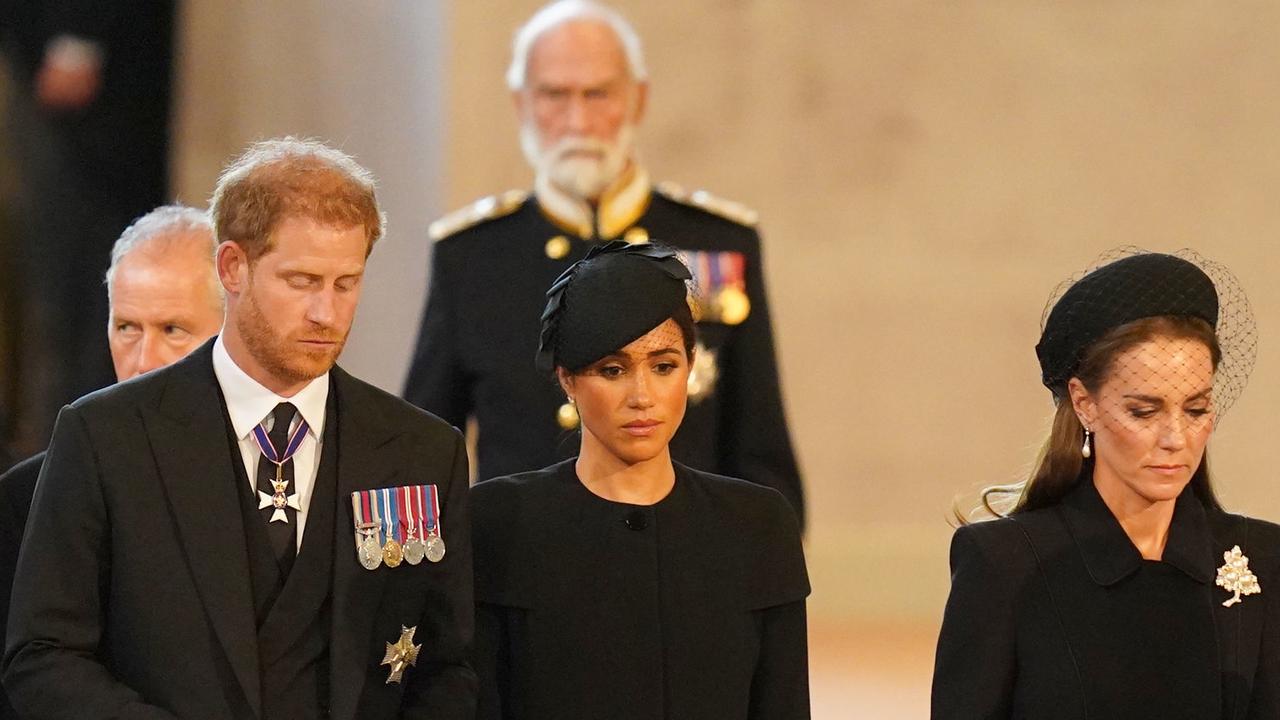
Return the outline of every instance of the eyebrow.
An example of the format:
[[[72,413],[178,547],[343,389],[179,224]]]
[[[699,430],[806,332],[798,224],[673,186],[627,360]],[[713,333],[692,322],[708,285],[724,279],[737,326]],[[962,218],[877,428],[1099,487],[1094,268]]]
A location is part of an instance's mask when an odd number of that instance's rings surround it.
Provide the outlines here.
[[[1156,396],[1137,394],[1126,394],[1122,396],[1126,399],[1131,399],[1154,404],[1159,404],[1164,402],[1164,398]],[[1208,396],[1213,388],[1205,388],[1195,394],[1184,399],[1183,402],[1187,402],[1204,398]]]
[[[651,351],[641,357],[651,358],[659,356],[672,354],[677,355],[681,354],[679,349],[675,347],[668,347]],[[614,352],[602,359],[603,360],[612,359],[630,361],[634,358],[632,355],[619,352]]]

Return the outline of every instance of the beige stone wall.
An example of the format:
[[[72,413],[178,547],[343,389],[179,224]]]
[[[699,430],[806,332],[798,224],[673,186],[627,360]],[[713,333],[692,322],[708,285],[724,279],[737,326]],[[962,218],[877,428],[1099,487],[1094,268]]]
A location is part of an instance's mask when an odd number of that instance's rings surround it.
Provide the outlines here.
[[[1035,453],[1051,408],[1032,353],[1043,303],[1053,286],[1110,247],[1132,243],[1158,250],[1192,246],[1232,267],[1251,294],[1263,337],[1253,383],[1214,441],[1215,471],[1231,506],[1280,520],[1277,473],[1269,459],[1274,408],[1280,407],[1280,288],[1271,278],[1280,268],[1280,204],[1272,197],[1280,186],[1280,88],[1273,69],[1280,66],[1280,7],[1269,3],[849,2],[843,0],[682,2],[618,0],[647,42],[653,88],[642,148],[656,175],[748,203],[760,210],[788,404],[812,499],[813,523],[808,545],[817,618],[904,618],[934,623],[947,593],[948,509],[957,491],[1017,478]],[[450,3],[446,193],[450,205],[529,181],[515,142],[515,122],[500,80],[512,31],[540,1],[467,0]]]
[[[371,257],[360,309],[342,363],[359,375],[395,393],[400,389],[421,306],[428,261],[427,224],[446,209],[441,188],[443,89],[443,6],[436,1],[394,0],[303,2],[296,0],[188,0],[183,3],[175,124],[173,182],[179,198],[200,205],[209,198],[220,168],[252,141],[289,134],[324,139],[353,154],[379,177],[379,199],[389,218],[387,234]]]
[[[961,2],[806,0],[617,0],[647,40],[654,89],[641,143],[655,175],[748,203],[760,211],[788,405],[814,508],[809,543],[815,620],[898,619],[934,624],[947,592],[947,513],[957,492],[1019,477],[1039,442],[1050,408],[1033,355],[1042,305],[1052,286],[1108,248],[1128,242],[1162,250],[1191,245],[1232,267],[1250,292],[1263,337],[1253,382],[1214,442],[1215,468],[1225,498],[1236,508],[1280,520],[1271,424],[1280,400],[1279,210],[1280,156],[1274,136],[1280,124],[1279,6],[1273,3],[984,1]],[[393,228],[372,269],[374,284],[345,363],[391,389],[399,387],[425,281],[424,227],[431,216],[485,194],[529,184],[502,75],[511,34],[539,0],[409,0],[305,4],[290,0],[191,0],[177,148],[179,188],[189,200],[206,197],[219,164],[249,139],[282,132],[325,135],[356,151],[383,179]]]

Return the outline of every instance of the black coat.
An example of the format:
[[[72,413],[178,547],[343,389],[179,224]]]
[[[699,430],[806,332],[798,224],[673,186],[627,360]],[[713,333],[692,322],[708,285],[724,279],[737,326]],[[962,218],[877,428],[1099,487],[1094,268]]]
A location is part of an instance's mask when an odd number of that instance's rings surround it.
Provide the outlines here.
[[[178,363],[88,396],[63,409],[37,487],[16,575],[3,680],[14,704],[32,717],[245,718],[232,708],[260,707],[260,660],[244,528],[227,426],[212,366],[210,342]],[[476,680],[468,661],[473,618],[465,449],[458,431],[334,367],[329,391],[335,402],[337,439],[322,452],[336,451],[336,506],[328,599],[332,620],[329,641],[329,707],[334,718],[472,718]],[[430,483],[440,486],[443,531],[450,550],[442,563],[366,571],[357,561],[349,497],[356,489]],[[386,684],[385,643],[397,641],[403,626],[416,626],[421,653],[400,684]],[[307,532],[299,558],[308,557]],[[272,638],[276,645],[286,646],[289,638]]]
[[[506,214],[493,217],[448,235],[434,244],[428,300],[403,397],[461,428],[472,415],[478,423],[477,476],[482,479],[544,467],[577,452],[578,436],[557,425],[557,410],[566,399],[553,378],[534,367],[546,290],[567,267],[583,257],[594,243],[574,236],[552,222],[532,196]],[[646,208],[631,229],[643,228],[649,237],[680,249],[741,253],[745,260],[750,315],[738,326],[705,321],[698,324],[699,340],[716,359],[719,377],[709,395],[700,401],[691,398],[682,426],[670,444],[674,458],[686,465],[776,488],[803,519],[803,491],[783,407],[757,230],[689,203],[652,191]],[[568,241],[568,253],[560,259],[549,258],[544,246],[557,235]]]
[[[609,502],[591,493],[577,479],[572,459],[546,469],[482,483],[472,488],[477,601],[476,669],[481,678],[480,720],[610,719],[794,720],[809,717],[805,600],[809,590],[797,523],[782,497],[772,490],[678,466],[673,492],[652,507]]]
[[[0,477],[0,653],[5,643],[5,629],[17,560],[35,486],[45,456],[42,452],[15,465]],[[10,704],[6,693],[0,688],[0,720],[15,720],[18,716]]]
[[[1178,500],[1162,561],[1144,561],[1091,483],[1085,479],[1058,505],[958,529],[952,542],[952,587],[938,644],[932,698],[934,720],[992,718],[1064,719],[1145,718],[1200,720],[1280,717],[1280,526],[1206,508],[1187,489]],[[1224,553],[1237,544],[1243,550],[1263,592],[1224,608],[1231,594],[1214,584]]]

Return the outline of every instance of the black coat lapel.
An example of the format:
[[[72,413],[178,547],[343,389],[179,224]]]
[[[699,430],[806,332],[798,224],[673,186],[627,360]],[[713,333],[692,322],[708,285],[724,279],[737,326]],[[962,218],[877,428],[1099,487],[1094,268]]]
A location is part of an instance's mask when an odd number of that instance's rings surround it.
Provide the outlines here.
[[[226,423],[213,369],[210,341],[174,366],[156,407],[143,410],[143,420],[169,505],[205,611],[256,716],[261,715],[259,665],[254,612],[240,503],[236,492],[231,455],[228,451]]]
[[[1265,600],[1257,597],[1244,596],[1240,602],[1228,608],[1221,604],[1231,596],[1226,590],[1215,588],[1214,597],[1215,601],[1214,614],[1224,678],[1224,718],[1231,720],[1246,717],[1259,659],[1266,604]],[[1221,561],[1223,554],[1239,544],[1245,557],[1250,554],[1248,518],[1210,510],[1208,516],[1213,547],[1205,549]]]
[[[351,493],[360,490],[393,485],[398,467],[405,459],[392,443],[402,432],[376,413],[376,404],[368,389],[335,366],[333,389],[337,394],[338,464],[336,510],[334,517],[333,586],[333,610],[330,660],[331,715],[339,720],[354,719],[365,680],[371,675],[370,657],[378,648],[372,634],[389,571],[384,568],[369,572],[358,563],[355,550],[354,529],[350,499]]]

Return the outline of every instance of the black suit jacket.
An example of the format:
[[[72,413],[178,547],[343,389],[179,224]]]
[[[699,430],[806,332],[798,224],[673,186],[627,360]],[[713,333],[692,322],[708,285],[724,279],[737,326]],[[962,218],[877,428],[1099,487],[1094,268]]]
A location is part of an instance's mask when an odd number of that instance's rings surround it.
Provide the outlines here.
[[[1090,482],[1085,479],[1058,505],[958,529],[952,543],[952,587],[938,644],[932,695],[933,719],[1041,718],[1045,719],[1156,718],[1163,720],[1259,719],[1280,717],[1280,526],[1204,507],[1187,489],[1178,500],[1162,562],[1143,560]],[[1214,584],[1224,553],[1237,544],[1242,549],[1263,590],[1227,608],[1222,605],[1232,595]]]
[[[45,456],[42,452],[15,465],[0,477],[0,653],[5,643],[5,620],[8,616],[11,592],[17,560],[35,486]],[[7,693],[0,689],[0,720],[15,720],[18,716],[8,701]]]
[[[87,396],[62,410],[37,490],[18,566],[3,679],[15,706],[34,717],[233,718],[237,707],[260,708],[259,652],[243,524],[224,413],[211,363],[212,341],[177,364]],[[471,718],[477,681],[467,661],[473,625],[465,447],[458,431],[334,367],[330,378],[337,409],[337,500],[331,586],[330,707],[333,718]],[[447,555],[443,562],[366,571],[357,562],[349,496],[355,490],[423,483],[439,484]],[[387,643],[397,641],[402,626],[416,626],[421,653],[400,684],[386,684],[387,668],[380,665]]]
[[[481,480],[544,467],[578,452],[579,437],[557,425],[557,410],[566,398],[550,375],[538,372],[534,364],[546,291],[564,270],[583,257],[596,242],[576,236],[555,225],[532,195],[510,213],[475,224],[442,238],[434,245],[429,292],[417,345],[403,397],[461,428],[472,415],[478,423],[477,474]],[[718,377],[705,399],[691,399],[680,428],[671,443],[673,458],[690,466],[775,488],[788,500],[804,525],[804,504],[801,478],[785,418],[763,269],[760,238],[755,228],[654,190],[643,213],[628,230],[643,229],[649,237],[683,250],[741,253],[745,261],[745,282],[751,310],[744,322],[734,326],[706,320],[698,325],[699,340],[706,349],[704,360],[714,358]],[[557,235],[568,241],[568,252],[561,258],[548,257],[544,245]]]

